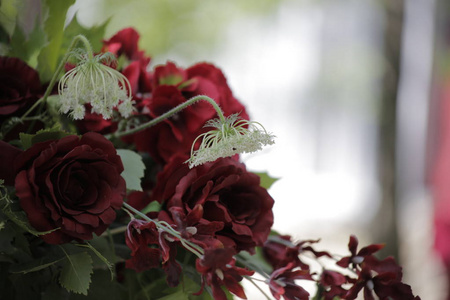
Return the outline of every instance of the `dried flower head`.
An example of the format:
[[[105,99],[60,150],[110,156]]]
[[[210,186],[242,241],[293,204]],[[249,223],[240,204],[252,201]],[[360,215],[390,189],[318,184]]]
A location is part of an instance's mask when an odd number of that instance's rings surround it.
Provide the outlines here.
[[[274,144],[274,135],[268,133],[260,123],[239,118],[238,114],[234,114],[223,120],[217,119],[209,120],[204,127],[211,127],[215,128],[197,137],[191,148],[191,156],[188,161],[190,169],[197,166],[210,161],[214,161],[219,158],[232,156],[241,153],[249,153],[261,150],[263,146]],[[194,151],[194,146],[201,137],[202,141],[198,149]]]
[[[83,119],[85,114],[85,104],[89,103],[92,107],[91,112],[101,114],[104,119],[111,119],[113,112],[113,108],[118,106],[118,110],[121,115],[126,118],[132,113],[133,109],[130,83],[126,77],[116,70],[108,66],[115,58],[112,53],[106,53],[94,56],[89,56],[85,53],[80,52],[76,52],[72,55],[78,60],[76,67],[67,72],[59,82],[58,89],[61,101],[60,113],[69,113],[73,119]]]

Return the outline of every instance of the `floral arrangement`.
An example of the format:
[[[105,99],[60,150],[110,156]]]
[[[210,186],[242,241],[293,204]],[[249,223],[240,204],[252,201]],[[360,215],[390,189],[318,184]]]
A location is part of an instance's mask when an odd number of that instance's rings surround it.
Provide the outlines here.
[[[261,290],[261,299],[355,299],[360,294],[369,299],[419,299],[402,280],[402,268],[390,257],[381,260],[374,255],[384,246],[379,244],[358,248],[358,238],[351,236],[348,243],[349,253],[339,256],[317,249],[318,240],[295,241],[289,236],[271,231],[274,220],[272,210],[274,201],[267,190],[275,180],[266,174],[251,173],[239,159],[239,154],[253,152],[275,143],[275,137],[258,122],[250,120],[245,108],[233,95],[221,70],[212,64],[200,63],[184,69],[171,62],[151,68],[151,58],[138,48],[139,34],[132,28],[123,29],[106,40],[96,30],[77,27],[83,35],[68,36],[68,31],[60,30],[61,42],[33,48],[34,55],[20,55],[14,50],[15,36],[11,37],[8,55],[0,57],[0,179],[0,299],[7,299],[186,299],[232,299],[233,295],[247,299],[241,281],[248,280]],[[301,284],[306,281],[314,282],[317,287],[314,297]],[[30,67],[33,57],[38,57],[38,66]],[[321,267],[313,271],[313,263]]]

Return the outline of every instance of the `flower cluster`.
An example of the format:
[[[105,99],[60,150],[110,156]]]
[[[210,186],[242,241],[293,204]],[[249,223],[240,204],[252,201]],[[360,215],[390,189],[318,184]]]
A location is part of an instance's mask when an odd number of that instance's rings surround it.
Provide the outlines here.
[[[273,268],[269,278],[270,291],[276,299],[309,299],[309,293],[296,283],[295,280],[306,280],[315,281],[318,287],[317,298],[326,300],[341,299],[352,300],[357,298],[359,293],[363,290],[364,300],[375,300],[375,295],[380,299],[416,300],[421,298],[413,295],[411,287],[402,282],[402,269],[391,256],[380,261],[374,254],[383,248],[383,244],[375,244],[364,247],[357,251],[358,239],[351,235],[348,246],[351,255],[338,259],[326,251],[315,251],[312,246],[318,242],[310,240],[293,243],[290,236],[279,236],[267,241],[263,247],[264,255]],[[333,267],[324,267],[320,275],[310,271],[310,266],[299,258],[308,255],[316,260],[327,257],[332,263]]]
[[[59,91],[61,104],[60,111],[66,115],[70,110],[73,119],[78,120],[83,119],[85,115],[85,104],[90,103],[92,113],[101,114],[104,119],[111,119],[113,112],[113,108],[117,107],[121,115],[126,118],[129,117],[133,109],[131,98],[131,90],[130,83],[124,75],[116,70],[102,63],[111,59],[111,53],[107,53],[91,57],[83,53],[76,55],[77,61],[76,67],[67,72],[59,82],[58,89]]]
[[[188,161],[191,168],[209,161],[214,161],[221,157],[229,157],[241,153],[249,153],[261,150],[263,146],[274,144],[274,136],[266,132],[263,126],[260,123],[239,119],[238,114],[229,116],[226,120],[216,119],[211,120],[206,123],[205,127],[213,127],[214,129],[202,134],[196,138],[202,140],[198,150],[193,151],[195,140],[191,149],[191,157]]]
[[[49,83],[39,81],[39,69],[34,69],[18,58],[0,57],[0,76],[5,85],[0,84],[0,117],[2,121],[0,147],[0,266],[0,299],[67,299],[77,292],[95,300],[98,295],[120,299],[157,299],[172,296],[177,299],[230,299],[233,295],[245,299],[246,295],[240,282],[245,278],[253,282],[255,272],[260,273],[275,299],[308,299],[309,294],[297,280],[315,281],[318,285],[317,299],[354,299],[363,289],[365,299],[374,299],[373,293],[383,299],[415,299],[409,286],[401,282],[401,269],[391,257],[380,261],[373,254],[382,247],[374,244],[357,251],[357,239],[351,236],[349,247],[351,255],[340,259],[336,265],[354,273],[353,277],[329,269],[317,274],[303,260],[302,255],[307,253],[318,259],[334,257],[327,252],[315,251],[312,246],[318,241],[292,242],[290,236],[281,236],[272,232],[274,200],[258,175],[250,171],[239,159],[239,154],[253,152],[274,143],[274,135],[267,132],[261,124],[250,119],[242,103],[234,97],[221,70],[212,64],[202,63],[183,69],[172,62],[151,68],[151,58],[138,48],[139,35],[133,28],[126,28],[103,42],[99,54],[94,53],[86,36],[75,37]],[[68,63],[75,54],[75,66]],[[83,50],[76,48],[79,42]]]

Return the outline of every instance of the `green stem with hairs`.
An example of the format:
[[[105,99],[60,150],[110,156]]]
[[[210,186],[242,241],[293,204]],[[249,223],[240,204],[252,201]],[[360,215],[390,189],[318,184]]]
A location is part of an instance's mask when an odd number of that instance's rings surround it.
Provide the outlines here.
[[[89,58],[93,58],[93,52],[92,47],[88,40],[85,36],[81,35],[76,35],[73,39],[65,55],[58,66],[42,98],[35,102],[33,106],[24,113],[21,118],[22,120],[30,114],[33,110],[46,101],[48,97],[52,91],[55,84],[66,63],[70,56],[72,51],[75,47],[78,42],[82,42],[83,43],[89,57]]]
[[[218,116],[222,122],[225,122],[225,117],[221,109],[217,103],[211,98],[207,96],[203,95],[199,95],[191,98],[185,102],[182,103],[172,109],[150,121],[140,125],[136,127],[126,131],[113,133],[105,136],[106,138],[110,139],[114,137],[120,137],[136,133],[140,131],[151,127],[159,123],[164,120],[169,118],[182,110],[195,103],[201,100],[207,101],[216,111]]]
[[[152,219],[147,216],[127,203],[125,202],[124,201],[123,205],[126,209],[132,212],[140,217],[146,221],[154,223],[157,227],[157,228],[162,230],[173,236],[178,239],[179,239],[183,246],[196,255],[197,257],[202,258],[204,251],[202,248],[195,244],[181,237],[180,233],[173,229],[170,225],[165,222],[159,222]]]

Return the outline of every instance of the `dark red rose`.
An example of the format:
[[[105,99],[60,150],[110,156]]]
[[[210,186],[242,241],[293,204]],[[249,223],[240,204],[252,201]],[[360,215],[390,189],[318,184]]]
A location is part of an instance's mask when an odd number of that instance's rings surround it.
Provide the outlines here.
[[[129,80],[131,87],[132,91],[133,99],[137,101],[149,97],[152,90],[152,84],[151,86],[152,78],[151,73],[148,72],[147,69],[148,64],[141,61],[132,61],[128,66],[124,68],[122,72],[125,77]]]
[[[187,81],[187,75],[185,70],[177,67],[175,63],[169,61],[165,65],[161,65],[156,67],[154,72],[154,76],[155,80],[153,81],[154,89],[158,86],[165,85],[170,85],[177,86],[181,83]]]
[[[42,91],[42,87],[40,83],[39,77],[37,72],[20,59],[11,57],[0,57],[0,118],[11,116],[16,116],[19,111],[25,112],[24,109],[30,108],[32,104],[39,99]]]
[[[171,157],[177,154],[189,154],[193,142],[198,135],[205,131],[203,126],[207,120],[214,117],[215,111],[210,107],[202,107],[197,103],[185,109],[174,116],[163,121],[155,126],[137,133],[133,137],[134,144],[139,151],[147,152],[158,162],[163,164],[170,160]],[[152,119],[159,116],[187,100],[176,87],[163,85],[157,88],[153,93],[152,97],[148,103],[147,110]]]
[[[39,77],[37,72],[20,59],[11,57],[0,57],[0,124],[3,125],[9,118],[22,116],[43,94],[43,88],[40,82]],[[34,131],[40,130],[43,126],[41,121],[32,122],[26,121],[11,128],[2,139],[6,141],[17,139],[20,132],[28,131],[29,127]]]
[[[234,97],[225,77],[222,71],[214,65],[206,63],[200,63],[191,67],[186,70],[187,76],[187,83],[191,83],[182,88],[183,94],[188,98],[198,95],[207,95],[216,101],[220,106],[226,116],[237,113],[240,113],[240,117],[248,120],[249,117],[245,110],[245,107]]]
[[[153,86],[151,98],[146,99],[139,108],[141,115],[146,116],[149,120],[157,117],[193,97],[200,95],[206,95],[218,103],[226,116],[237,113],[244,119],[249,119],[245,108],[233,95],[222,72],[212,65],[204,63],[196,65],[187,69],[177,68],[174,63],[169,62],[165,65],[156,67],[152,82]],[[210,104],[205,101],[199,101],[155,126],[140,132],[133,136],[136,147],[139,151],[148,152],[158,162],[165,165],[173,156],[179,154],[189,154],[194,140],[202,133],[208,130],[203,127],[208,120],[218,116]]]
[[[15,183],[16,193],[31,225],[38,231],[56,230],[41,237],[49,244],[58,244],[76,240],[87,240],[92,239],[94,233],[100,236],[114,220],[116,216],[115,210],[121,207],[126,190],[125,181],[120,175],[123,170],[122,162],[112,143],[97,133],[87,133],[80,137],[73,135],[56,140],[37,143],[16,157],[16,176]]]
[[[130,60],[143,60],[149,62],[150,58],[144,56],[144,51],[138,50],[138,42],[140,37],[138,33],[135,29],[130,27],[121,30],[109,39],[103,41],[104,46],[103,47],[102,52],[108,51],[113,53],[119,56],[123,54]]]
[[[17,156],[21,154],[22,150],[13,146],[10,144],[0,140],[0,179],[4,179],[4,184],[12,186],[14,185],[15,176],[14,167],[14,162]]]
[[[206,233],[208,227],[210,233],[215,239],[220,240],[225,247],[233,246],[237,251],[246,250],[253,253],[255,246],[262,246],[267,238],[273,223],[273,217],[272,208],[274,201],[265,188],[260,187],[260,178],[256,175],[247,171],[244,165],[231,158],[225,158],[190,169],[184,162],[186,157],[176,157],[166,165],[163,171],[159,173],[153,195],[153,199],[159,201],[164,204],[164,208],[172,217],[174,225],[179,226],[184,223],[183,228],[193,228],[197,230],[188,230],[194,234],[188,238],[196,240],[196,233]],[[183,220],[177,220],[180,216]]]

